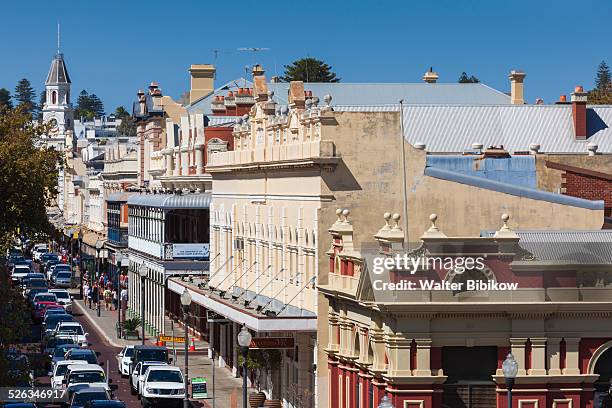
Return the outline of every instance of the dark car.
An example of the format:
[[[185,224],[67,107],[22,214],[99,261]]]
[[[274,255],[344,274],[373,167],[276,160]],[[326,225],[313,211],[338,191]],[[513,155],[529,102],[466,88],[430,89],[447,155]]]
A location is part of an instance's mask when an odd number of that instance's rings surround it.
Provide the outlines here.
[[[82,360],[86,361],[90,364],[98,364],[97,357],[95,351],[90,349],[72,349],[67,352],[66,358],[72,360]]]
[[[133,355],[131,366],[129,371],[131,372],[133,368],[137,365],[139,361],[151,361],[169,363],[168,349],[164,347],[160,346],[156,346],[136,345],[134,348],[134,357]]]
[[[47,342],[44,347],[44,353],[47,355],[51,354],[55,349],[58,346],[66,344],[75,344],[75,340],[71,337],[65,336],[59,336],[55,337],[51,337]]]
[[[106,400],[110,400],[110,393],[103,388],[93,387],[85,387],[87,388],[80,389],[76,391],[72,394],[70,408],[80,408],[85,407],[85,404],[92,401]]]
[[[65,355],[70,349],[79,348],[79,346],[75,344],[63,344],[55,347],[51,356],[52,360],[52,363],[55,363],[59,361],[63,361],[65,359]]]
[[[87,408],[126,408],[127,406],[123,401],[115,400],[94,400],[87,402],[84,407]]]
[[[34,403],[26,402],[18,402],[14,403],[6,403],[1,407],[6,408],[39,408],[37,407],[39,406]]]
[[[39,293],[41,293],[48,292],[48,288],[34,288],[30,289],[27,295],[28,304],[29,302],[31,306],[32,304],[33,306],[33,300],[35,296]]]
[[[51,315],[47,315],[43,322],[43,335],[48,335],[52,334],[55,330],[59,322],[71,321],[75,320],[73,316],[68,314],[53,314]]]

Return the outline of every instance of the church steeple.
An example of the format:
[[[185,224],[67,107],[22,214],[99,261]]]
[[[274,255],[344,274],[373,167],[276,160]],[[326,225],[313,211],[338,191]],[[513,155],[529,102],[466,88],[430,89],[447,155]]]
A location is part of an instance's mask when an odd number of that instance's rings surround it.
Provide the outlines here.
[[[71,84],[62,53],[57,53],[52,61],[51,65],[45,84],[46,85]]]

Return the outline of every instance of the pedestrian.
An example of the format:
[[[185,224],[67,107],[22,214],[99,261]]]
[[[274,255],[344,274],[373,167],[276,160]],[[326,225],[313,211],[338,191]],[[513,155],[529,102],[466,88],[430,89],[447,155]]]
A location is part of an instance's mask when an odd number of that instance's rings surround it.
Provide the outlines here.
[[[123,286],[120,293],[121,309],[122,317],[122,321],[125,321],[125,311],[127,307],[128,297],[128,293],[127,286]]]
[[[118,309],[118,298],[117,289],[113,289],[112,292],[112,301],[114,310],[117,311]]]
[[[99,296],[99,288],[98,284],[94,284],[94,286],[92,292],[92,298],[94,306],[94,308],[98,308]]]
[[[105,305],[105,309],[106,311],[110,310],[111,303],[112,299],[112,293],[108,286],[106,286],[106,288],[103,293],[103,296]]]
[[[90,310],[92,307],[92,302],[93,292],[93,288],[90,286],[88,286],[87,295],[88,303]]]
[[[83,287],[83,299],[86,304],[87,301],[87,297],[89,289],[89,286],[86,280],[84,280]]]

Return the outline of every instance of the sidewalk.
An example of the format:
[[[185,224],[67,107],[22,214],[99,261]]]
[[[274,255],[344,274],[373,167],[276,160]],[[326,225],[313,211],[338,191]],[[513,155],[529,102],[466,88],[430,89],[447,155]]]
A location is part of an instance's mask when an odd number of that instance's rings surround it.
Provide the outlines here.
[[[103,338],[111,345],[115,347],[123,347],[127,345],[136,345],[141,344],[141,340],[130,340],[118,339],[115,327],[117,320],[117,311],[105,311],[102,307],[100,317],[97,317],[97,309],[90,309],[80,300],[76,298],[73,301],[73,307],[75,312],[83,315]],[[207,378],[207,389],[209,398],[205,400],[194,400],[194,406],[201,406],[205,408],[212,408],[213,385],[212,376],[213,369],[212,362],[207,353],[208,343],[199,340],[196,344],[196,352],[190,352],[188,356],[189,362],[189,378],[202,377]],[[216,397],[214,403],[214,408],[232,408],[231,401],[234,392],[238,407],[242,407],[242,379],[232,377],[231,372],[225,368],[221,368],[215,367],[215,389]],[[184,371],[184,344],[177,344],[176,356],[173,360],[173,364],[179,367]],[[182,328],[175,325],[175,336],[180,337],[184,335]],[[156,338],[150,337],[145,339],[147,344],[155,344]],[[171,344],[167,344],[171,355],[173,354]]]

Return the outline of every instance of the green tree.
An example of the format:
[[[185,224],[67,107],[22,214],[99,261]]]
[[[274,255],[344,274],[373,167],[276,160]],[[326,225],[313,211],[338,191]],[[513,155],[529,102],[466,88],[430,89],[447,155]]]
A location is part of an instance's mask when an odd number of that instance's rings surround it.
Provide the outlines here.
[[[136,136],[136,126],[134,122],[133,118],[129,113],[123,106],[118,106],[113,114],[117,117],[115,118],[121,119],[121,123],[118,127],[117,130],[120,135],[132,136]]]
[[[46,102],[46,92],[44,89],[42,92],[41,90],[39,101],[38,120],[41,121],[43,117],[43,112],[42,112],[44,105]]]
[[[609,67],[604,60],[599,65],[596,73],[595,82],[595,88],[588,92],[588,101],[592,104],[612,104],[612,78]]]
[[[34,114],[36,113],[37,107],[36,103],[34,102],[35,94],[34,90],[31,85],[30,81],[26,78],[21,78],[23,79],[19,80],[15,88],[14,94],[14,99],[18,102],[17,105],[22,106],[27,113]]]
[[[296,60],[290,65],[284,65],[285,73],[282,80],[288,82],[292,81],[315,82],[335,83],[340,82],[341,78],[338,78],[334,72],[332,72],[332,67],[318,59],[309,57]]]
[[[458,80],[458,83],[479,83],[480,81],[478,78],[473,75],[469,76],[468,75],[466,72],[462,72]]]
[[[91,107],[91,109],[94,114],[95,117],[99,117],[104,116],[105,112],[103,103],[100,99],[96,94],[92,94],[89,96]]]
[[[47,218],[46,209],[57,193],[57,166],[60,162],[59,153],[49,149],[37,147],[41,135],[45,133],[47,126],[34,124],[24,105],[11,110],[5,106],[0,108],[0,197],[0,253],[4,254],[9,249],[18,233],[31,236],[51,234],[51,227]],[[23,337],[31,334],[29,311],[20,289],[12,287],[6,263],[0,262],[0,349],[0,384],[7,386],[20,384],[29,379],[30,365],[27,361],[11,358],[12,350],[17,346],[21,347]]]
[[[104,107],[103,103],[97,95],[93,94],[89,94],[86,90],[82,90],[77,99],[77,106],[75,110],[75,118],[83,118],[86,120],[91,120],[95,117],[99,117],[104,115]]]
[[[0,109],[5,106],[5,107],[12,108],[12,105],[10,91],[4,88],[0,88]]]

